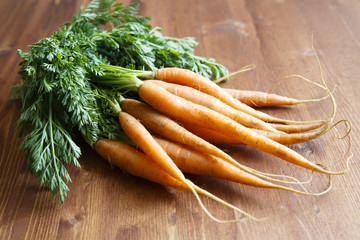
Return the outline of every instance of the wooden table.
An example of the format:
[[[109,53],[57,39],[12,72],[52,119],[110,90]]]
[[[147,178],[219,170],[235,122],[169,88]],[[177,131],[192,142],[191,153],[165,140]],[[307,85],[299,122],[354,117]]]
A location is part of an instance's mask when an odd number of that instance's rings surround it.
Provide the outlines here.
[[[323,90],[298,78],[292,78],[277,84],[282,77],[293,74],[299,74],[317,82],[321,79],[311,40],[314,33],[314,45],[319,57],[326,82],[334,92],[337,103],[336,121],[347,119],[352,123],[351,143],[354,155],[350,163],[350,169],[346,174],[332,177],[333,186],[330,192],[321,196],[305,196],[278,190],[259,189],[212,178],[187,175],[195,183],[232,204],[256,216],[273,216],[270,220],[260,222],[252,221],[224,224],[216,223],[205,214],[191,193],[165,187],[128,175],[106,163],[80,138],[74,139],[82,147],[81,168],[68,166],[72,181],[67,199],[62,205],[46,191],[28,171],[25,157],[18,150],[21,140],[17,137],[14,125],[20,114],[20,105],[8,101],[13,84],[21,82],[17,74],[19,60],[15,49],[22,49],[55,31],[77,11],[81,4],[86,5],[88,1],[38,0],[2,0],[0,4],[0,117],[0,239],[331,239],[360,239],[360,201],[359,142],[358,135],[360,123],[359,117],[360,35],[360,2],[355,0],[294,1],[286,0],[245,1],[241,0],[178,0],[143,0],[139,14],[152,16],[152,25],[162,27],[165,35],[179,37],[194,36],[200,43],[196,50],[197,55],[212,57],[234,71],[248,64],[256,64],[257,68],[234,77],[222,86],[252,90],[268,91],[274,86],[273,92],[299,98],[316,98],[326,95]],[[349,141],[336,139],[336,131],[331,131],[321,138],[291,147],[313,161],[322,163],[333,169],[345,169],[344,153]],[[247,165],[266,172],[290,174],[305,179],[312,175],[308,171],[281,161],[247,146],[223,147],[234,158]],[[319,103],[263,110],[268,113],[285,118],[302,120],[323,119],[331,115],[332,105],[328,99]],[[232,219],[241,216],[232,210],[222,206],[207,198],[201,198],[209,211],[219,218]],[[314,173],[314,180],[308,187],[313,191],[321,190],[326,184],[327,178]],[[345,130],[343,124],[338,126],[342,134]]]

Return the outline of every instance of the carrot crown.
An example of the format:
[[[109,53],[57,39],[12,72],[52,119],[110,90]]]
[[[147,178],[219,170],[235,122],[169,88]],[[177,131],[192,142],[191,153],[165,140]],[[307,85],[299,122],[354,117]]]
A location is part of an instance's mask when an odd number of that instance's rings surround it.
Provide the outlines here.
[[[93,81],[98,84],[103,86],[107,86],[115,88],[119,90],[123,90],[136,91],[141,86],[143,82],[141,79],[153,79],[155,75],[153,71],[146,71],[130,69],[106,64],[100,64],[99,67],[101,74],[93,78]]]

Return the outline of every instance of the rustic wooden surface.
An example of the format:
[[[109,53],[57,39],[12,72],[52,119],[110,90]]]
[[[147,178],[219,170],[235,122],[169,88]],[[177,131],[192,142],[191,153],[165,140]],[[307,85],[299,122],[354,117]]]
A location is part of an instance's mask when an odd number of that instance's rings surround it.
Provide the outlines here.
[[[213,57],[233,71],[247,64],[256,64],[257,68],[233,78],[222,86],[267,91],[282,77],[291,74],[300,74],[319,82],[320,78],[318,67],[311,46],[311,37],[314,32],[314,43],[320,58],[325,78],[331,89],[336,86],[335,97],[338,104],[336,120],[347,119],[352,123],[352,148],[354,156],[350,164],[350,171],[344,175],[333,177],[333,189],[326,195],[315,197],[304,196],[276,190],[259,189],[205,177],[189,176],[194,182],[231,203],[257,216],[273,216],[270,220],[262,222],[247,221],[239,223],[221,224],[212,221],[201,209],[191,193],[167,188],[128,175],[117,169],[112,168],[80,139],[76,139],[83,151],[80,169],[72,166],[68,168],[73,181],[70,185],[71,190],[64,204],[60,205],[37,181],[28,171],[24,157],[18,150],[21,140],[17,138],[14,125],[20,113],[20,105],[8,101],[12,86],[21,81],[17,73],[19,60],[15,49],[22,49],[55,31],[77,11],[81,4],[87,4],[87,0],[0,0],[0,172],[0,239],[264,239],[360,239],[360,205],[359,140],[357,135],[360,124],[359,116],[360,36],[360,2],[356,0],[293,1],[283,0],[248,1],[244,0],[143,0],[139,14],[152,16],[152,25],[163,27],[165,35],[180,37],[193,36],[201,43],[196,50],[198,55]],[[342,155],[347,146],[347,140],[337,140],[333,131],[318,139],[292,147],[314,161],[321,162],[335,169],[344,169],[344,159]],[[246,147],[227,147],[226,151],[243,163],[263,171],[301,176],[310,176],[308,172]],[[331,102],[325,101],[320,103],[288,108],[270,109],[264,110],[274,115],[294,119],[322,119],[331,114]],[[298,79],[292,79],[275,86],[274,92],[303,99],[324,96],[323,91]],[[237,213],[216,203],[209,199],[203,198],[204,203],[215,216],[226,219],[240,217]],[[326,178],[316,176],[310,188],[314,191],[323,187]]]

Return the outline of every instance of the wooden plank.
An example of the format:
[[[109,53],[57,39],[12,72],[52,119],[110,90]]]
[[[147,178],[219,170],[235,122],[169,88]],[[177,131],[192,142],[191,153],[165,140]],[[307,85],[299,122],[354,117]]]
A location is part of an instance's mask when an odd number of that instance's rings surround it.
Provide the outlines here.
[[[320,75],[314,52],[311,48],[311,39],[314,32],[314,43],[320,59],[326,81],[331,89],[336,88],[335,95],[337,106],[336,120],[347,119],[352,122],[352,149],[354,153],[349,172],[342,176],[333,176],[333,189],[326,195],[315,197],[303,196],[277,190],[257,189],[211,178],[188,175],[195,183],[227,201],[257,216],[274,215],[270,220],[261,222],[250,221],[227,224],[219,224],[211,220],[203,211],[191,193],[168,188],[131,176],[105,162],[78,136],[75,141],[82,147],[83,154],[80,160],[82,168],[68,167],[73,182],[69,185],[71,190],[64,204],[60,205],[37,181],[28,171],[25,158],[18,150],[21,140],[17,138],[14,126],[20,114],[21,105],[8,101],[12,86],[19,82],[16,49],[22,49],[55,31],[76,12],[81,4],[86,5],[89,1],[75,1],[16,0],[12,1],[0,1],[0,100],[0,239],[211,239],[356,239],[360,238],[359,153],[359,104],[358,84],[360,52],[360,31],[358,27],[360,3],[354,0],[298,1],[275,0],[257,1],[213,0],[183,1],[150,0],[141,2],[140,14],[152,16],[152,25],[162,27],[165,35],[177,37],[194,36],[200,43],[196,50],[197,55],[213,57],[233,71],[247,64],[256,64],[257,68],[232,78],[221,86],[228,87],[267,91],[275,85],[274,93],[303,98],[317,98],[325,94],[322,90],[299,79],[287,80],[276,85],[277,81],[286,75],[299,74],[319,82]],[[336,169],[344,168],[343,153],[348,143],[337,139],[334,130],[319,139],[291,147],[310,159]],[[309,172],[247,147],[224,147],[227,152],[242,163],[263,171],[309,177]],[[269,113],[286,118],[304,120],[329,117],[332,110],[330,101],[295,107],[263,110]],[[231,219],[241,216],[232,210],[224,207],[207,198],[202,198],[209,211],[219,218]],[[318,190],[325,186],[327,178],[316,174],[310,190]]]

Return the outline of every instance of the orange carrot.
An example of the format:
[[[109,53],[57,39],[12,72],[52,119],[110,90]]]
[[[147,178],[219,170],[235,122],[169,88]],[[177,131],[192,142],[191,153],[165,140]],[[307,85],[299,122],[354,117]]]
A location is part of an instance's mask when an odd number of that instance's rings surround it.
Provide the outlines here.
[[[295,105],[304,103],[317,102],[322,100],[324,99],[316,99],[302,100],[289,97],[283,96],[276,94],[269,93],[258,91],[250,91],[234,89],[224,88],[223,89],[234,98],[247,105],[253,107],[272,107],[276,106]]]
[[[265,131],[254,129],[252,130],[257,133],[284,145],[288,145],[302,143],[319,137],[326,133],[330,128],[330,123],[318,129],[309,132],[297,133],[285,134],[287,133],[270,133]],[[236,139],[225,136],[225,135],[211,129],[199,127],[200,126],[194,126],[190,124],[186,123],[181,124],[189,131],[205,140],[210,142],[214,144],[242,144],[244,143]]]
[[[177,144],[168,140],[158,137],[154,137],[154,138],[173,160],[178,167],[184,172],[190,173],[198,175],[215,177],[224,179],[252,186],[266,188],[277,188],[277,186],[273,184],[263,180],[253,175],[243,171],[242,170],[223,160],[214,156],[197,151],[189,148],[183,145]]]
[[[320,195],[329,191],[331,187],[331,183],[324,191],[317,193],[310,193],[301,191],[291,188],[271,183],[246,172],[243,171],[224,160],[211,155],[202,153],[196,150],[188,148],[187,146],[181,145],[159,137],[154,137],[154,138],[173,160],[178,167],[184,172],[205,176],[209,176],[247,185],[257,187],[279,189],[307,195]]]
[[[185,182],[185,178],[183,174],[172,161],[163,150],[155,141],[149,132],[133,117],[127,113],[123,112],[119,112],[119,120],[122,128],[127,136],[145,152],[148,156],[168,173],[173,177],[184,182]]]
[[[305,124],[282,124],[270,123],[271,126],[278,130],[282,132],[291,133],[297,133],[304,132],[316,129],[323,126],[331,121],[331,118],[330,120],[321,122]]]
[[[208,94],[213,96],[217,98],[223,102],[236,109],[244,112],[255,117],[264,121],[271,122],[279,122],[296,123],[300,123],[297,121],[293,121],[277,118],[256,110],[246,105],[235,99],[223,89],[215,83],[204,77],[199,74],[193,72],[189,70],[176,68],[164,68],[156,70],[155,75],[155,79],[160,80],[171,83],[174,83],[191,87]]]
[[[283,124],[267,123],[243,112],[237,110],[229,106],[218,99],[193,88],[181,85],[168,83],[163,81],[153,80],[148,80],[148,82],[152,82],[164,88],[169,92],[173,94],[186,99],[194,103],[204,106],[224,115],[229,117],[239,123],[247,127],[252,128],[263,130],[271,132],[276,132],[280,133],[281,131],[292,132],[300,132],[312,130],[324,125],[327,122],[321,122],[305,124]]]
[[[112,164],[129,173],[135,176],[139,177],[161,184],[161,185],[175,187],[181,189],[188,189],[182,182],[176,179],[171,176],[147,156],[143,153],[128,145],[119,141],[107,139],[102,139],[97,141],[94,148],[97,153]]]
[[[198,105],[176,96],[168,92],[164,89],[150,82],[145,82],[139,89],[138,93],[143,100],[153,107],[174,119],[198,126],[212,129],[221,133],[231,138],[237,139],[239,141],[289,162],[314,171],[329,174],[343,174],[343,172],[331,172],[308,160],[298,153],[288,148],[287,147],[257,133],[241,125],[229,118],[205,107]]]
[[[106,160],[123,170],[135,176],[140,177],[165,186],[177,188],[181,190],[190,190],[189,186],[171,176],[153,161],[148,156],[132,147],[119,141],[107,139],[102,139],[97,141],[94,147],[96,152]],[[214,200],[243,214],[251,219],[259,221],[261,220],[226,202],[201,188],[193,184],[192,185],[195,191]],[[219,222],[233,222],[239,220],[220,220],[210,215],[211,218]]]
[[[224,103],[218,99],[212,96],[190,87],[176,84],[172,84],[164,82],[165,81],[148,80],[148,82],[152,82],[162,87],[172,94],[176,95],[194,103],[201,105],[222,114],[247,127],[264,130],[272,132],[280,132],[269,124],[243,112],[237,110]]]
[[[301,143],[318,138],[319,137],[326,133],[331,127],[329,121],[327,124],[315,130],[309,132],[295,133],[285,134],[287,133],[270,133],[265,131],[254,129],[254,131],[262,135],[279,143],[284,145],[288,145]]]

